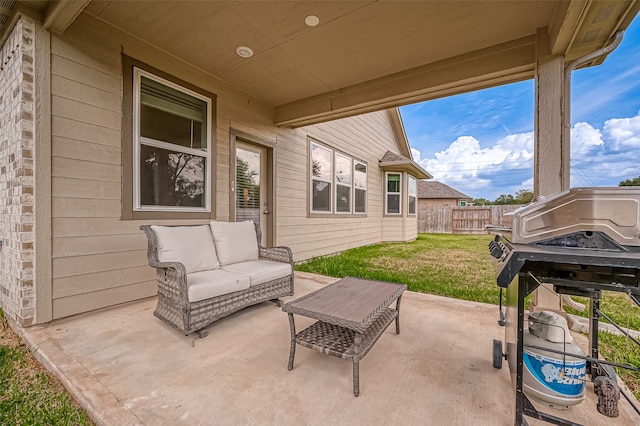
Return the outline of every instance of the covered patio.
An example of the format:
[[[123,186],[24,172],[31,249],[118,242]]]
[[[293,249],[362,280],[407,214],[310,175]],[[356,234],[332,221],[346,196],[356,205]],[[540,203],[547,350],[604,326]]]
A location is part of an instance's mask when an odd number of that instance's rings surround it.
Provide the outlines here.
[[[20,330],[38,359],[56,374],[99,424],[129,425],[134,424],[331,424],[510,425],[514,418],[514,397],[508,368],[493,369],[491,359],[492,339],[502,339],[504,331],[497,323],[498,310],[495,306],[406,291],[403,297],[401,312],[401,333],[397,336],[391,326],[360,365],[361,393],[356,399],[352,394],[351,363],[298,347],[293,371],[286,371],[290,337],[287,315],[273,303],[263,303],[230,316],[209,327],[209,336],[200,340],[196,334],[185,337],[154,317],[155,297]],[[586,401],[568,411],[556,412],[559,416],[588,425],[635,425],[640,420],[625,401],[620,402],[620,418],[610,419],[596,412],[596,397],[589,382]],[[334,278],[296,272],[296,298],[332,282]],[[311,323],[308,318],[296,317],[298,330]],[[544,424],[528,418],[531,425]]]
[[[378,138],[349,140],[330,121],[527,79],[535,79],[535,133],[534,188],[537,195],[550,195],[568,187],[569,179],[569,74],[571,67],[601,64],[607,54],[588,56],[612,44],[640,10],[637,1],[388,2],[384,1],[324,2],[235,2],[41,0],[8,2],[0,8],[0,45],[16,65],[5,68],[6,81],[14,86],[11,132],[5,138],[17,141],[5,156],[16,160],[10,194],[2,205],[12,206],[1,222],[4,272],[0,285],[0,304],[43,364],[54,372],[99,424],[425,424],[480,425],[513,424],[514,400],[508,369],[492,368],[492,339],[502,339],[497,307],[407,292],[403,299],[400,336],[388,330],[361,364],[361,395],[352,396],[350,363],[299,347],[293,371],[286,371],[290,339],[287,316],[273,304],[263,302],[211,325],[208,338],[184,337],[154,317],[156,280],[145,259],[145,241],[138,227],[148,223],[235,221],[236,140],[261,148],[269,175],[263,229],[273,245],[289,245],[300,260],[384,240],[383,170],[371,147],[387,148]],[[203,116],[211,122],[202,152],[214,157],[202,178],[207,203],[197,209],[175,209],[176,205],[141,205],[136,156],[145,146],[137,124],[143,73],[164,85],[190,92],[211,105]],[[323,137],[329,153],[342,153],[368,166],[367,218],[315,215],[309,201],[313,180],[309,173],[313,137]],[[589,400],[561,416],[590,426],[612,422],[596,412],[594,393],[588,389]],[[330,278],[298,274],[295,298],[328,284]],[[398,114],[383,129],[397,140],[406,139]],[[637,424],[623,401],[617,424]],[[348,125],[355,133],[378,127]],[[408,143],[405,150],[391,146],[411,162]],[[361,226],[361,239],[354,242],[354,228]],[[409,229],[394,222],[387,229]],[[298,317],[298,328],[309,323]]]

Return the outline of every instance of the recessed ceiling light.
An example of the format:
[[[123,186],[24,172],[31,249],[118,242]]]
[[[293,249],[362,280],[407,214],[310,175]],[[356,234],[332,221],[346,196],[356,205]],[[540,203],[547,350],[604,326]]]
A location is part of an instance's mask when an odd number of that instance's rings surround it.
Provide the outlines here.
[[[248,58],[252,56],[253,56],[253,52],[251,48],[244,46],[240,46],[236,48],[236,51],[237,55],[243,58]]]
[[[313,15],[309,15],[305,17],[305,24],[310,27],[314,27],[318,25],[320,21],[320,20],[317,16]]]

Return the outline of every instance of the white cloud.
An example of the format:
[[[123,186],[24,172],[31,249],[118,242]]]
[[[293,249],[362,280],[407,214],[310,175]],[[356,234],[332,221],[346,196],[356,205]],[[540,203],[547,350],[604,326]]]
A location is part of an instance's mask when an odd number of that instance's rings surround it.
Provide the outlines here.
[[[506,159],[506,166],[509,168],[523,168],[530,167],[532,163],[534,155],[534,137],[533,132],[526,132],[528,133],[513,134],[505,137],[497,142],[496,146],[500,148],[501,150],[509,153]]]
[[[622,180],[640,175],[640,168],[637,160],[640,147],[640,111],[635,117],[625,118],[613,118],[606,121],[601,132],[602,146],[585,151],[579,151],[572,156],[571,175],[571,186],[615,186]],[[580,138],[575,138],[574,142],[579,143]]]
[[[411,153],[414,161],[419,163],[421,158],[421,154],[420,151],[414,148],[411,148]]]
[[[640,147],[640,111],[635,117],[627,118],[613,118],[605,122],[603,131],[611,149],[615,151],[620,151],[628,149],[635,149]]]
[[[575,124],[571,131],[571,153],[572,157],[585,155],[593,152],[594,148],[602,148],[604,144],[601,131],[595,128],[588,123],[584,122],[580,122]]]
[[[522,182],[519,186],[519,188],[533,190],[534,184],[534,178],[532,177]]]
[[[445,149],[434,154],[434,158],[422,158],[420,151],[412,147],[412,154],[415,160],[438,180],[450,185],[463,192],[481,190],[478,196],[491,197],[490,193],[513,193],[520,189],[533,189],[533,178],[526,177],[526,169],[533,170],[534,148],[534,136],[532,132],[509,135],[495,142],[493,146],[482,148],[479,140],[472,136],[460,136]],[[598,129],[585,122],[576,123],[571,130],[571,186],[615,186],[621,180],[640,175],[640,167],[637,161],[637,152],[640,148],[640,112],[633,118],[614,118],[606,121],[602,129]]]
[[[479,141],[471,136],[460,136],[446,149],[435,154],[435,158],[417,160],[424,168],[433,174],[435,179],[470,190],[486,187],[492,184],[491,179],[481,178],[480,174],[484,172],[492,174],[511,169],[521,169],[531,167],[533,158],[533,132],[509,135],[498,141],[493,147],[482,148]],[[419,151],[414,148],[412,151],[415,158],[421,158]]]

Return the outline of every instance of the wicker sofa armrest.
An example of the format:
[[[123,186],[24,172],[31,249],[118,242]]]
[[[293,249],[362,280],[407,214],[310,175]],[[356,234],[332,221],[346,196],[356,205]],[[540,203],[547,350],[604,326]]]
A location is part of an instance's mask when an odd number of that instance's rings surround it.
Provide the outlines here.
[[[158,292],[164,296],[173,300],[179,301],[188,302],[188,293],[186,267],[180,262],[163,262],[159,261],[157,251],[157,239],[155,234],[150,225],[143,225],[139,228],[144,231],[147,237],[147,258],[149,266],[155,268],[157,273],[158,288]]]
[[[266,248],[266,247],[259,246],[259,258],[261,259],[275,261],[284,263],[288,263],[293,265],[293,257],[292,250],[288,247],[283,246]]]
[[[157,269],[161,268],[165,268],[174,269],[178,275],[186,275],[186,268],[182,263],[178,262],[164,262],[154,261],[148,258],[148,264],[152,267]]]
[[[188,291],[186,270],[183,264],[179,262],[157,262],[149,261],[149,266],[156,268],[157,276],[158,292],[167,298],[185,303],[188,303]]]

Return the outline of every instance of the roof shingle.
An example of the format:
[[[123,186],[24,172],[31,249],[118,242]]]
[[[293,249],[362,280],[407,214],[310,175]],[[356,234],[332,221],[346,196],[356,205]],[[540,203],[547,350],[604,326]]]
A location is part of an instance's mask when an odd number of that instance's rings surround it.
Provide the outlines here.
[[[465,194],[460,192],[449,186],[440,182],[431,180],[419,180],[417,183],[417,188],[418,198],[423,199],[472,199]]]

